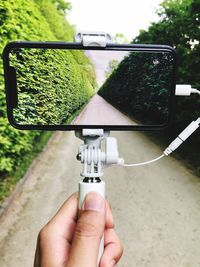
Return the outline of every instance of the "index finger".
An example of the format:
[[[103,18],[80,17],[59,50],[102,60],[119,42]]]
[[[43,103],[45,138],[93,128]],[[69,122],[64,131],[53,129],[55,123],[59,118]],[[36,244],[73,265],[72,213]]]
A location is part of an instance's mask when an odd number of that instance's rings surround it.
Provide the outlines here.
[[[71,243],[73,236],[73,235],[77,220],[77,216],[78,212],[77,213],[78,201],[78,193],[74,193],[68,198],[54,216],[47,224],[44,228],[53,234],[54,234],[59,237],[63,237],[70,243]]]

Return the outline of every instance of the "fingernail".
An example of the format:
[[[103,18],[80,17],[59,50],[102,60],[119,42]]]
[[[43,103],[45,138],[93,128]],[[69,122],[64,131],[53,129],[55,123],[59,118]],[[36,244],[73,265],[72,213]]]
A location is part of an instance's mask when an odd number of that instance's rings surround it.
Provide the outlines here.
[[[113,259],[110,263],[110,267],[115,267],[116,265],[116,261],[114,260]]]
[[[83,209],[86,210],[92,210],[104,213],[105,211],[105,202],[103,198],[97,193],[89,193],[86,197],[84,202]]]

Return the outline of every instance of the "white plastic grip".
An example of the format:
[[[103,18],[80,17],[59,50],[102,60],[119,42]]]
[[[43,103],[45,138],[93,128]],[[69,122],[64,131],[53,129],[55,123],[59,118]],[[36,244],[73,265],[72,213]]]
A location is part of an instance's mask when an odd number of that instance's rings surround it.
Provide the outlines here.
[[[105,197],[105,182],[103,181],[95,183],[86,182],[80,181],[79,184],[79,211],[82,207],[83,203],[86,196],[89,192],[96,192],[100,194],[104,199]]]
[[[96,183],[89,183],[81,181],[79,183],[79,196],[78,207],[79,211],[81,210],[84,200],[86,196],[89,192],[95,192],[99,193],[105,200],[105,182],[103,181]],[[99,266],[99,263],[101,258],[103,254],[104,248],[104,237],[103,235],[100,243],[98,259],[98,265],[96,266]]]

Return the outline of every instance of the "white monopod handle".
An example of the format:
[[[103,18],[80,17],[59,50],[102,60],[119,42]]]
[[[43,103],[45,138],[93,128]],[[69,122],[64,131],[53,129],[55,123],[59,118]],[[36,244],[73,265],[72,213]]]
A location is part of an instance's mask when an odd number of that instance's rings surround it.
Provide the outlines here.
[[[106,182],[102,181],[95,183],[89,183],[81,181],[79,183],[79,207],[78,205],[79,211],[80,211],[82,207],[84,199],[85,199],[86,195],[90,192],[96,192],[100,194],[104,199],[105,197],[105,183]],[[98,259],[98,265],[96,266],[99,266],[99,264],[102,254],[103,256],[104,246],[104,237],[103,235],[100,244]]]

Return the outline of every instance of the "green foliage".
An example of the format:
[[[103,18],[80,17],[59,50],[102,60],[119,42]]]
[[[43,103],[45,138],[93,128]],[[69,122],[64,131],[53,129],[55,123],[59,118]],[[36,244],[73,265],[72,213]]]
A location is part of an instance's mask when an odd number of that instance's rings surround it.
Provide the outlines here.
[[[14,66],[17,71],[18,97],[18,105],[14,112],[14,118],[18,124],[49,125],[60,125],[62,124],[86,103],[90,97],[94,94],[94,80],[95,76],[89,77],[90,73],[86,68],[88,66],[92,67],[89,61],[85,56],[82,51],[78,51],[41,49],[13,49],[11,56],[11,65]],[[80,60],[77,62],[76,58],[80,56]]]
[[[128,42],[128,41],[125,35],[121,33],[117,33],[115,36],[115,39],[117,43],[122,44],[124,43],[125,44],[129,43]]]
[[[135,43],[167,44],[173,46],[177,50],[179,58],[177,80],[177,84],[190,84],[195,88],[200,89],[200,78],[199,74],[200,66],[200,4],[200,0],[166,0],[162,3],[158,13],[160,16],[160,21],[151,25],[147,31],[141,31],[139,35],[132,41]],[[187,97],[176,98],[176,117],[173,129],[166,135],[170,136],[175,136],[179,132],[191,121],[199,117],[200,99],[196,96],[187,98]],[[179,149],[184,158],[190,162],[200,173],[200,158],[198,149],[200,142],[200,136],[198,134],[192,136],[189,143],[187,143]]]
[[[15,129],[14,129],[8,124],[7,119],[3,118],[0,118],[0,133],[1,131],[0,140],[0,172],[1,174],[10,172],[20,164],[24,155],[28,152],[32,152],[31,151],[33,147],[33,143],[35,138],[41,134],[38,132],[33,132],[19,131]]]
[[[53,34],[50,30],[45,18],[41,14],[34,1],[17,0],[13,1],[3,0],[0,3],[0,37],[1,41],[0,46],[0,53],[2,54],[3,47],[10,41],[22,39],[23,40],[42,40],[42,38],[53,38]],[[35,132],[31,133],[18,131],[12,128],[8,123],[6,116],[5,98],[4,85],[3,72],[2,59],[0,59],[0,176],[1,178],[10,173],[19,166],[23,159],[25,154],[31,152],[34,139],[41,133]]]
[[[66,19],[64,19],[65,15],[65,11],[70,9],[70,5],[69,3],[62,0],[47,0],[49,1],[43,0],[35,0],[38,4],[39,9],[42,14],[45,18],[48,23],[48,25],[53,33],[55,37],[50,39],[51,41],[54,40],[62,40],[73,41],[73,37],[75,33],[75,31],[74,27],[70,25]]]
[[[65,16],[71,5],[62,0],[0,0],[0,54],[2,54],[3,48],[8,42],[19,40],[46,41],[60,40],[61,41],[71,41],[73,35],[74,29],[67,21]],[[0,192],[2,187],[7,188],[3,179],[9,175],[15,176],[15,171],[22,169],[17,179],[21,177],[27,168],[20,168],[27,161],[27,157],[33,159],[32,155],[35,155],[35,143],[40,144],[43,137],[46,133],[39,131],[20,131],[13,128],[9,125],[6,116],[5,98],[3,72],[2,60],[0,57],[0,179]],[[68,76],[68,80],[71,86],[71,104],[75,102],[78,107],[92,94],[95,85],[94,76],[92,78],[86,68],[83,74],[77,59],[72,53],[68,53],[68,58],[73,65]],[[48,89],[52,89],[41,76],[38,75],[36,66],[30,78],[31,88],[36,89],[36,85],[33,84],[32,78],[38,77],[39,81],[44,84],[43,90],[48,87]],[[45,73],[45,64],[40,61],[39,69],[40,73]],[[62,66],[59,70],[59,74],[64,75],[64,61]],[[85,84],[85,91],[80,91],[81,83]],[[64,55],[61,52],[55,60],[59,60]],[[59,77],[55,77],[54,82],[60,82]],[[74,88],[80,88],[74,95],[73,93]],[[82,55],[82,61],[88,62],[88,60]],[[29,62],[29,68],[33,67],[33,63]],[[50,110],[49,118],[54,115]],[[21,75],[21,83],[23,86],[23,78]],[[49,100],[53,100],[53,96],[49,96]],[[90,73],[92,73],[92,68],[90,64]],[[69,113],[72,114],[72,108]],[[22,71],[24,66],[22,63]],[[40,150],[44,144],[42,143]],[[27,73],[31,73],[29,70]]]
[[[200,47],[199,39],[200,33],[200,0],[168,0],[163,2],[159,11],[161,18],[160,22],[151,24],[153,25],[146,31],[141,31],[140,35],[133,40],[134,43],[150,43],[154,44],[156,43],[172,45],[177,50],[179,57],[179,63],[177,79],[177,83],[192,84],[194,88],[200,89],[200,80],[198,71],[200,68],[200,59],[199,61]],[[185,117],[190,120],[196,116],[199,116],[199,108],[200,100],[197,98],[181,98],[177,101],[178,109],[183,111],[182,112],[177,120],[182,127],[185,123]]]
[[[141,125],[146,124],[152,125],[156,124],[160,125],[166,123],[168,116],[168,109],[169,89],[171,86],[171,80],[173,69],[173,56],[169,53],[138,53],[132,52],[117,66],[115,61],[111,66],[113,69],[112,73],[100,89],[98,93],[114,106],[118,108],[122,112],[126,114]]]
[[[68,2],[64,0],[52,0],[52,1],[56,7],[59,12],[60,10],[60,12],[65,14],[68,10],[71,10],[71,4]]]
[[[115,59],[113,61],[112,59],[109,63],[108,70],[106,72],[106,78],[110,78],[109,77],[113,72],[116,68],[117,70],[118,64],[119,66],[119,61]]]
[[[38,134],[38,136],[34,138],[34,144],[30,152],[25,154],[19,158],[16,158],[16,160],[17,166],[11,171],[9,171],[10,176],[6,176],[6,179],[0,179],[0,203],[4,200],[6,196],[8,196],[15,186],[17,181],[22,178],[27,169],[38,154],[38,153],[42,151],[43,147],[44,147],[51,136],[51,132],[43,132],[42,134]]]

